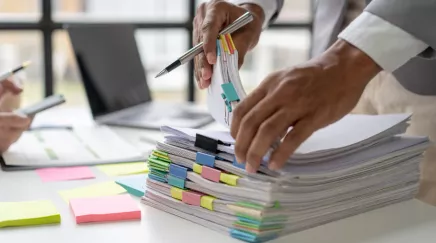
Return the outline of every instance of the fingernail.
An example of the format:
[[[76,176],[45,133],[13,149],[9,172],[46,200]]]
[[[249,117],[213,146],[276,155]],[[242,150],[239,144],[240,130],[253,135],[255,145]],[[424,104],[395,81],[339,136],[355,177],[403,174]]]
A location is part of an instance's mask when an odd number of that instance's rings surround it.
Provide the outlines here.
[[[214,64],[215,62],[216,57],[214,53],[208,53],[207,55],[207,59],[209,63],[210,64]]]
[[[238,164],[242,164],[242,160],[240,158],[236,157],[236,161]]]
[[[253,166],[249,163],[246,163],[246,171],[249,173],[255,173],[256,171]]]
[[[205,71],[206,73],[205,68],[201,68],[201,76],[204,77],[205,75]]]

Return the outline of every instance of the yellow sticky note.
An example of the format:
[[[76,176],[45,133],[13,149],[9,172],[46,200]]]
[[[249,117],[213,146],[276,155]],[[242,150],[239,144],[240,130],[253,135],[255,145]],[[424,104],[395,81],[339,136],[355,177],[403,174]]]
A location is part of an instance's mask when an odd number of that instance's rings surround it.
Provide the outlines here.
[[[61,223],[61,216],[52,202],[47,200],[41,200],[39,201],[11,202],[0,202],[0,228],[4,227],[21,226],[36,225]]]
[[[201,207],[208,209],[212,211],[213,211],[213,202],[215,198],[210,196],[202,196],[200,201]]]
[[[59,193],[63,199],[68,203],[70,199],[77,198],[85,198],[96,197],[116,195],[119,194],[127,192],[124,188],[114,182],[110,181],[112,182],[107,182],[95,184],[90,186],[81,187],[69,190],[60,191]]]
[[[171,187],[171,191],[170,189],[171,195],[172,197],[179,200],[182,200],[182,195],[184,190],[180,189],[181,188]]]
[[[126,175],[135,174],[139,174],[148,173],[148,167],[146,163],[144,162],[134,162],[130,163],[125,163],[113,164],[99,165],[96,167],[105,173],[110,176]]]
[[[202,172],[202,166],[196,163],[194,163],[193,168],[194,172],[198,174],[201,174]]]
[[[237,184],[237,182],[239,178],[238,176],[224,173],[221,173],[220,176],[220,181],[221,181],[229,185],[236,186]]]

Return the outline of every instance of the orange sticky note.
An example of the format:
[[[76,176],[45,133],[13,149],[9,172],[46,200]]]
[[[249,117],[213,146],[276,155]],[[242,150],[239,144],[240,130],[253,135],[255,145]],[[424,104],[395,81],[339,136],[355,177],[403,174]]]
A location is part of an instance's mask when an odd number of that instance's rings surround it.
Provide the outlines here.
[[[130,195],[123,194],[125,195],[110,196],[93,198],[78,198],[70,200],[70,206],[72,210],[76,220],[76,224],[91,222],[118,221],[125,220],[141,219],[141,212],[137,204],[137,202],[132,199]]]

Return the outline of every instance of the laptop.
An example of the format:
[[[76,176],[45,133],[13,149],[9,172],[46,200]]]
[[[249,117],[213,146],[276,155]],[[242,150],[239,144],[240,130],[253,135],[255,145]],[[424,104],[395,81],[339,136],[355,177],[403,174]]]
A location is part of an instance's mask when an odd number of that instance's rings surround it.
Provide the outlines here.
[[[146,73],[143,66],[134,34],[135,30],[134,25],[124,24],[106,24],[94,26],[66,26],[70,38],[92,115],[95,121],[100,124],[133,128],[158,129],[163,125],[191,128],[198,128],[213,122],[213,117],[205,110],[189,102],[159,102],[153,101],[146,79]]]

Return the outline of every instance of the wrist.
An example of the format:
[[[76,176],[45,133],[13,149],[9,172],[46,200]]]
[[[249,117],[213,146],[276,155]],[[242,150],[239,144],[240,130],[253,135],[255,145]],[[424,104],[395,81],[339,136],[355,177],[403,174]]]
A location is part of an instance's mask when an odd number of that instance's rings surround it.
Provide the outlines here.
[[[360,83],[366,85],[373,77],[379,73],[382,69],[375,61],[364,52],[359,49],[346,41],[341,39],[338,39],[323,55],[329,64],[334,63],[343,70],[347,77],[345,80],[353,80],[353,82]]]

